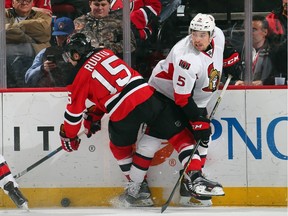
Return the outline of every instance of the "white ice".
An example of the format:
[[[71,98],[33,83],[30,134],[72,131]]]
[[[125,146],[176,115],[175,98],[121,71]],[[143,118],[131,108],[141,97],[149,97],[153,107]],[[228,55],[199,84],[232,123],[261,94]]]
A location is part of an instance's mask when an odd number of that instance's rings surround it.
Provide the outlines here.
[[[161,207],[143,208],[131,208],[127,209],[121,208],[80,208],[69,208],[42,208],[32,209],[28,212],[23,210],[15,209],[0,209],[0,215],[6,216],[111,216],[109,215],[116,216],[125,216],[129,215],[138,216],[146,215],[151,216],[157,216],[161,215],[166,216],[204,216],[288,216],[288,212],[287,207],[221,207],[200,207],[196,208],[180,207],[169,207],[161,214]]]

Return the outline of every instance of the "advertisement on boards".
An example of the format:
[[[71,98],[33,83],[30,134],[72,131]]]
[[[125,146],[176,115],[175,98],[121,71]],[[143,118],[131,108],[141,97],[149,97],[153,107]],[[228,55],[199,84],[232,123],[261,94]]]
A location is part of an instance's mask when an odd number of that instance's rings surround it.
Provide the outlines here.
[[[223,186],[228,188],[271,187],[287,188],[287,160],[288,156],[287,145],[287,128],[288,123],[287,110],[287,92],[283,90],[232,90],[226,92],[225,96],[221,102],[212,121],[212,142],[209,148],[206,164],[203,171],[210,179],[221,182]],[[66,92],[49,92],[29,93],[1,93],[2,101],[2,153],[9,164],[12,171],[16,175],[60,146],[59,127],[62,122],[67,98]],[[108,128],[108,122],[109,116],[105,115],[102,120],[102,129],[89,140],[85,135],[81,135],[81,144],[78,151],[69,153],[62,150],[46,161],[19,178],[21,187],[28,188],[56,188],[123,187],[126,181],[109,149]],[[169,143],[164,140],[154,158],[148,173],[150,187],[163,188],[163,196],[168,196],[178,178],[181,167],[177,155]],[[208,112],[212,109],[218,95],[215,96],[208,107]]]

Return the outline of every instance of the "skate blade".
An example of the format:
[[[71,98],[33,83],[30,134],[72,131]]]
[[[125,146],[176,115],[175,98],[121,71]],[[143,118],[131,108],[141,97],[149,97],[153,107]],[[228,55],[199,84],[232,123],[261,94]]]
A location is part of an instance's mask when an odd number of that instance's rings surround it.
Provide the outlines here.
[[[116,197],[112,198],[109,202],[112,207],[117,208],[123,208],[123,201],[121,201],[120,202],[119,197]]]
[[[180,196],[179,204],[182,206],[189,207],[209,207],[213,205],[211,204],[213,204],[211,200],[198,200],[192,197],[188,197]]]
[[[20,209],[25,210],[29,212],[30,210],[29,211],[28,203],[27,202],[23,203],[20,207]]]
[[[197,194],[201,196],[224,196],[225,194],[222,187],[215,187],[211,190],[206,190],[207,187],[203,186],[197,186],[195,189],[196,194]]]
[[[147,198],[145,199],[137,200],[133,203],[130,203],[125,200],[124,199],[125,205],[125,206],[129,208],[130,207],[153,207],[154,205],[154,204],[151,198]]]
[[[154,205],[153,201],[151,199],[148,199],[144,200],[138,203],[132,204],[128,207],[153,207]]]
[[[151,197],[151,193],[142,192],[138,195],[142,198],[149,199]]]
[[[154,203],[151,198],[143,199],[142,200],[138,200],[134,203],[130,203],[128,202],[124,199],[120,199],[117,197],[114,198],[110,200],[110,202],[111,205],[116,208],[123,208],[140,207],[153,207],[154,205]]]

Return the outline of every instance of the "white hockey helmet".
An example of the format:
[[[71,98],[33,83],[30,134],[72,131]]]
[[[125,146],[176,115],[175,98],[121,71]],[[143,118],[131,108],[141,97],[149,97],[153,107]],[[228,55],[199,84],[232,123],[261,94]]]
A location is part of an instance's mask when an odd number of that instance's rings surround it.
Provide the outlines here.
[[[209,14],[205,14],[199,13],[191,20],[189,28],[188,33],[191,34],[192,30],[199,31],[207,31],[210,33],[210,37],[213,37],[215,26],[215,20],[213,16]]]

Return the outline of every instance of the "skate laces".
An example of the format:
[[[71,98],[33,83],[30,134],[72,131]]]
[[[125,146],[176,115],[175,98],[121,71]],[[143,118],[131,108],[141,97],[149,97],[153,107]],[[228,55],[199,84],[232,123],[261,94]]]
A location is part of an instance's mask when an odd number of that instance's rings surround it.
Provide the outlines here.
[[[193,186],[193,182],[192,184],[191,176],[194,174],[191,172],[187,172],[189,173],[184,173],[184,177],[185,181],[184,179],[185,183],[184,186],[188,189],[186,190],[194,191]]]
[[[191,191],[195,191],[195,184],[196,182],[196,185],[199,180],[204,178],[201,171],[191,171],[189,172],[184,174],[184,178],[186,179],[186,185],[187,189]]]

